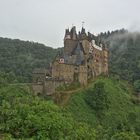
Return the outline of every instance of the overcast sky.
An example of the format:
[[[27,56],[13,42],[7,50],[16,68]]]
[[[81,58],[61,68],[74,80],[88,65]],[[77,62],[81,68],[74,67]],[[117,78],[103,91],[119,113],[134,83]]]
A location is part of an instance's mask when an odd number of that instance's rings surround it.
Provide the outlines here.
[[[43,43],[49,46],[56,47],[54,48],[63,46],[63,42],[64,32],[65,28],[70,27],[73,25],[77,26],[78,31],[82,26],[82,21],[84,21],[86,30],[96,34],[102,32],[109,30],[113,30],[117,29],[124,28],[132,30],[140,30],[140,0],[0,0],[0,37],[16,38],[24,40],[28,40]]]

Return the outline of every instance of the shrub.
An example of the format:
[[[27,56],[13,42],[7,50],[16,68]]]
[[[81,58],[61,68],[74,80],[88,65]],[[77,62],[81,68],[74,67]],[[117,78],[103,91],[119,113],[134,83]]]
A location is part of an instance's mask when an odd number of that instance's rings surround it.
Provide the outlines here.
[[[103,82],[98,82],[94,85],[95,86],[86,91],[87,93],[87,95],[85,99],[88,104],[89,105],[96,111],[99,116],[103,113],[103,111],[109,108],[109,101],[107,97],[107,92],[105,91],[104,84]]]

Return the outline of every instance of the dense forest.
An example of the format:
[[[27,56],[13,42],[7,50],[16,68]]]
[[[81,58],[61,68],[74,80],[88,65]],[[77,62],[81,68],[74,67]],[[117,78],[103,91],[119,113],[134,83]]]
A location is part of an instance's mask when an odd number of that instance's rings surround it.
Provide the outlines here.
[[[16,76],[18,82],[31,82],[32,76],[32,72],[34,68],[47,68],[49,65],[52,59],[56,54],[57,53],[57,49],[54,49],[50,47],[48,47],[42,44],[27,41],[23,41],[16,39],[15,40],[4,38],[0,38],[0,71],[2,72],[9,73]]]

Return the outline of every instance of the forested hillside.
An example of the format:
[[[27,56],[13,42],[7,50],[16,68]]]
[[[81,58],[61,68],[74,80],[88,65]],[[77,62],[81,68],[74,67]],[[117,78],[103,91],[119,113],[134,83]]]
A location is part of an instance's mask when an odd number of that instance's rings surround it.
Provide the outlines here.
[[[112,32],[102,33],[99,36],[104,40],[107,45],[109,49],[110,58],[109,59],[109,68],[110,74],[112,74],[115,76],[119,76],[117,77],[128,81],[135,87],[135,88],[137,92],[140,92],[140,33],[132,33],[123,29],[121,30],[117,30]]]
[[[139,140],[140,132],[140,113],[139,102],[136,98],[131,95],[131,91],[128,85],[120,81],[114,79],[104,78],[102,77],[98,79],[94,83],[90,83],[88,87],[71,93],[71,97],[66,104],[59,106],[53,103],[53,100],[46,98],[34,96],[31,91],[29,87],[25,86],[15,85],[4,85],[0,87],[0,139],[5,140],[17,140],[21,139],[42,140]],[[61,93],[62,91],[58,91]],[[65,91],[66,93],[69,91]]]
[[[75,119],[79,122],[84,122],[92,126],[96,131],[97,136],[96,139],[99,140],[137,140],[136,135],[140,136],[140,101],[132,95],[132,90],[129,85],[121,81],[116,80],[113,78],[105,78],[101,77],[97,79],[96,80],[96,81],[92,83],[85,89],[74,93],[68,102],[66,107]]]
[[[95,140],[95,131],[92,127],[87,124],[83,122],[80,123],[73,119],[70,113],[60,108],[53,103],[33,95],[30,91],[29,87],[16,85],[16,86],[11,85],[13,86],[4,86],[0,88],[0,139],[5,140],[17,140],[21,139],[40,140],[75,140],[88,139]]]
[[[0,71],[6,73],[10,73],[10,75],[16,76],[18,81],[21,82],[31,82],[33,68],[47,68],[49,65],[51,61],[56,54],[57,50],[50,47],[48,47],[42,44],[26,41],[8,39],[6,38],[0,38]]]

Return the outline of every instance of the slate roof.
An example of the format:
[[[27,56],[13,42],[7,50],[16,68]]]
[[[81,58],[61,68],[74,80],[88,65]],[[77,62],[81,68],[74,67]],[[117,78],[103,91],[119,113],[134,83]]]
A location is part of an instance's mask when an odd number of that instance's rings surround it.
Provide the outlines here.
[[[80,50],[83,51],[84,55],[85,53],[82,43],[78,42],[76,46],[74,48],[71,53],[71,55],[75,55],[79,50],[80,53]],[[78,48],[78,49],[77,50],[77,48]]]
[[[59,61],[60,58],[64,58],[64,62],[65,64],[80,65],[84,63],[84,56],[85,52],[83,47],[82,44],[83,43],[78,42],[70,54],[69,56],[68,54],[64,52],[64,48],[63,51],[62,49],[60,53],[59,51],[55,59],[55,60],[58,59]]]
[[[76,65],[81,65],[84,60],[84,53],[85,55],[84,49],[82,45],[82,43],[78,42],[76,46],[73,50],[71,54],[71,56],[76,55],[76,57],[74,63]],[[74,58],[73,57],[73,59],[74,59]]]

